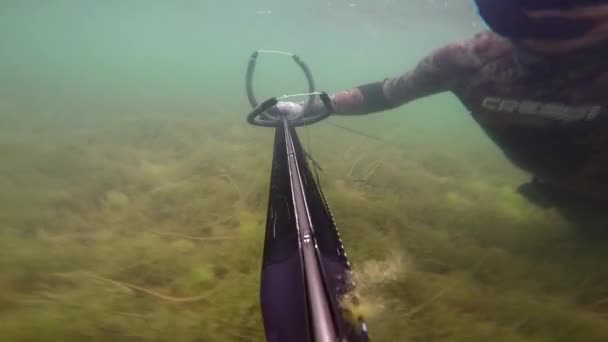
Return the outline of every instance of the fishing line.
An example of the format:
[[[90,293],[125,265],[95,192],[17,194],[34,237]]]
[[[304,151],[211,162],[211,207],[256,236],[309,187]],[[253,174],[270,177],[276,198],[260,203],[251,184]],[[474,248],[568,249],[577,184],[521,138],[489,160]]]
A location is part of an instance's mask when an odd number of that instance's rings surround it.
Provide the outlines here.
[[[391,142],[377,136],[362,132],[355,129],[331,122],[325,121],[324,123],[330,126],[343,130],[352,134],[356,135],[378,142],[387,146],[390,146],[399,149],[404,149],[404,147],[399,144]],[[312,156],[312,152],[310,135],[310,131],[308,127],[306,127],[305,132],[306,130],[307,149],[304,153],[308,160],[310,160],[314,168],[314,172],[318,182],[320,183],[320,177],[318,171],[325,173],[325,172],[321,166]]]
[[[256,52],[260,53],[273,54],[283,55],[292,57],[296,55],[293,53],[280,51],[272,50],[257,50]]]
[[[315,95],[319,95],[324,94],[321,92],[311,92],[307,93],[303,93],[295,94],[283,95],[279,97],[277,97],[277,100],[281,100],[296,97],[308,96]]]
[[[342,125],[327,121],[324,122],[324,123],[331,126],[335,127],[356,135],[372,140],[379,142],[385,145],[395,147],[399,149],[404,149],[402,148],[404,147],[399,144],[392,142],[386,140],[377,136],[362,132]]]

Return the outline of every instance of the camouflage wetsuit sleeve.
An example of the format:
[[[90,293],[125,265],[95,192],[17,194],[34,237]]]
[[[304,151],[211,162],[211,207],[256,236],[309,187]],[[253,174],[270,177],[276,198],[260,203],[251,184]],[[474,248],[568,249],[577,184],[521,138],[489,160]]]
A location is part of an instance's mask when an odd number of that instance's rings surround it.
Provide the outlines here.
[[[366,114],[398,106],[420,98],[439,93],[453,90],[463,80],[465,75],[479,66],[479,60],[471,53],[467,42],[450,44],[438,49],[426,57],[412,70],[398,76],[386,79],[382,83],[382,92],[387,101],[387,106],[380,108],[369,104],[370,99],[366,98],[360,87],[335,93],[332,97],[334,110],[339,115],[353,115]]]
[[[490,139],[497,144],[513,163],[543,181],[587,195],[594,193],[608,201],[608,66],[608,43],[598,45],[591,50],[579,51],[557,57],[536,54],[486,30],[463,42],[444,46],[423,59],[414,69],[399,76],[334,94],[332,100],[336,114],[347,115],[365,114],[392,108],[420,98],[442,92],[449,91],[458,97]]]

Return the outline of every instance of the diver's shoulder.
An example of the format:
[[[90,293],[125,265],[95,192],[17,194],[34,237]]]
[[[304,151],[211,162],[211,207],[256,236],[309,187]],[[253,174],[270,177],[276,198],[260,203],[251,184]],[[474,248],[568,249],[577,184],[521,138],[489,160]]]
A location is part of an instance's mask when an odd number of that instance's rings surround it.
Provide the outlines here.
[[[513,53],[515,51],[515,47],[512,41],[491,31],[483,31],[476,34],[463,42],[463,43],[468,51],[483,60],[498,58],[505,55]]]
[[[448,65],[458,68],[469,68],[474,69],[486,63],[490,60],[494,59],[514,51],[514,46],[510,41],[490,31],[482,31],[469,38],[445,45],[434,53],[434,60],[439,64]]]

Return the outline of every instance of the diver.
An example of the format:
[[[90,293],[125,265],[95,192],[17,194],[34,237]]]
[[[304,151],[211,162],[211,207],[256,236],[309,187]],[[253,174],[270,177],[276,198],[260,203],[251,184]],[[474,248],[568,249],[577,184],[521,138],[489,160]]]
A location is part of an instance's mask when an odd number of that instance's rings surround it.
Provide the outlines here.
[[[480,32],[470,39],[441,47],[426,57],[412,70],[401,75],[336,93],[331,96],[332,115],[360,115],[388,110],[426,96],[448,91],[456,95],[490,139],[498,145],[511,162],[532,175],[532,180],[517,190],[536,205],[556,208],[566,216],[580,223],[607,226],[608,206],[608,0],[475,0],[479,13],[491,30]],[[318,114],[327,109],[319,102],[309,106],[305,114],[301,103],[280,102],[277,106],[282,113],[295,117]]]

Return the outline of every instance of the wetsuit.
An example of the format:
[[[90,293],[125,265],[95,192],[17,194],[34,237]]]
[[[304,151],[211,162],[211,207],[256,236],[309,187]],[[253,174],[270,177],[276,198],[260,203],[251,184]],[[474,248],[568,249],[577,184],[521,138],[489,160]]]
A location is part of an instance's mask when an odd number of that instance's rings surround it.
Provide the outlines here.
[[[334,112],[342,115],[365,114],[395,107],[419,98],[446,91],[454,93],[470,111],[475,120],[513,163],[534,175],[537,184],[545,184],[576,197],[592,198],[596,201],[608,201],[608,44],[575,54],[546,57],[532,53],[491,32],[482,32],[468,40],[442,47],[421,61],[415,69],[400,76],[377,83],[375,92],[370,85],[336,93],[333,97]]]

